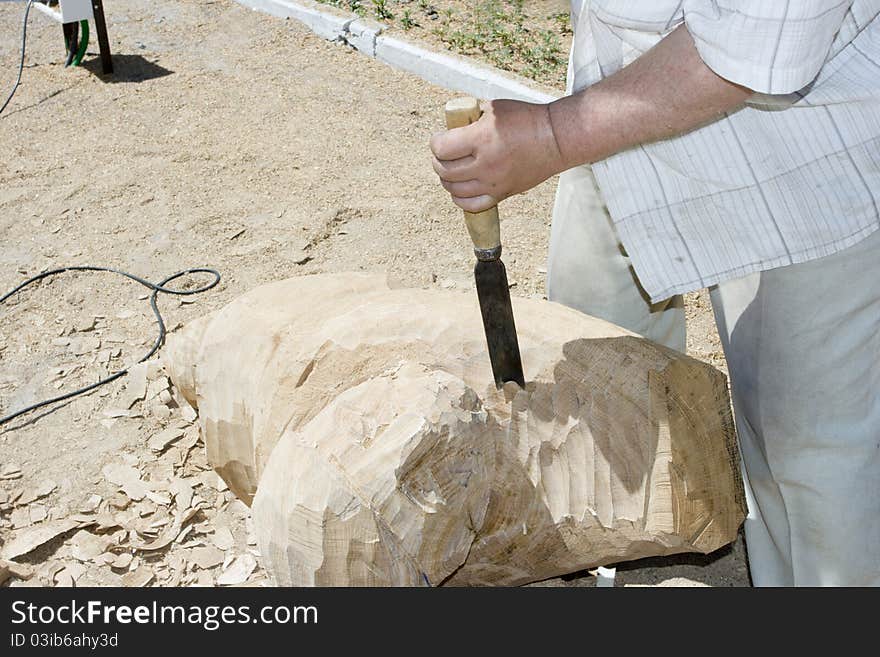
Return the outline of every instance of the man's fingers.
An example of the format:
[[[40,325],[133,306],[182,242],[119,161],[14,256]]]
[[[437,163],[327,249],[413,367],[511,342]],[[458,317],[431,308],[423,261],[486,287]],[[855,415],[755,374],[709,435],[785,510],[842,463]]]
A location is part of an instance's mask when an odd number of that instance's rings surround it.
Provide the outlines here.
[[[481,212],[497,205],[498,201],[488,195],[481,195],[476,197],[464,198],[453,196],[452,198],[454,203],[463,210],[474,213]]]
[[[463,182],[449,182],[441,180],[442,187],[454,197],[469,198],[484,195],[487,191],[486,185],[477,180],[471,180]]]
[[[435,133],[430,140],[430,147],[433,153],[438,160],[456,160],[473,154],[473,139],[469,129],[470,125],[465,127],[449,130],[445,132]]]
[[[432,167],[439,177],[443,186],[450,194],[455,204],[467,212],[480,212],[495,206],[498,201],[490,195],[485,193],[489,188],[479,180],[474,144],[475,134],[471,129],[473,125],[433,134],[430,140],[430,147],[433,154]]]
[[[473,156],[467,156],[456,160],[446,161],[442,161],[435,157],[432,160],[432,166],[442,181],[453,182],[463,182],[474,179],[474,168],[476,160]]]

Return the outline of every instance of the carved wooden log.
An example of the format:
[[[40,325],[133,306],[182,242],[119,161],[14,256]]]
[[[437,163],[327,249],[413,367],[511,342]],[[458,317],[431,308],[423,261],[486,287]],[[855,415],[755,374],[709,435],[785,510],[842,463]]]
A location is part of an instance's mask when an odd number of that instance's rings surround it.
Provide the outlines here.
[[[256,532],[266,567],[281,585],[513,585],[631,559],[688,551],[710,552],[733,540],[745,513],[725,376],[711,367],[610,324],[547,301],[513,300],[527,385],[494,389],[476,295],[435,290],[389,289],[378,276],[347,274],[303,277],[261,286],[170,338],[163,358],[175,384],[197,407],[211,462],[233,491],[253,507]]]

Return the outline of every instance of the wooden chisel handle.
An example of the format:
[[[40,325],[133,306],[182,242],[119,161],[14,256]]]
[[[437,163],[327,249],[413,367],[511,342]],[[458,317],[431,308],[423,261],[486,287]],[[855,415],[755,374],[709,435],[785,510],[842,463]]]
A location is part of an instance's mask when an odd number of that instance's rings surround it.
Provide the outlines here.
[[[497,206],[478,213],[464,212],[465,221],[474,246],[477,257],[482,260],[497,259],[500,255],[501,246],[500,233],[500,223]],[[478,120],[482,113],[478,100],[472,97],[463,97],[447,101],[445,108],[446,127],[450,130],[468,125]]]

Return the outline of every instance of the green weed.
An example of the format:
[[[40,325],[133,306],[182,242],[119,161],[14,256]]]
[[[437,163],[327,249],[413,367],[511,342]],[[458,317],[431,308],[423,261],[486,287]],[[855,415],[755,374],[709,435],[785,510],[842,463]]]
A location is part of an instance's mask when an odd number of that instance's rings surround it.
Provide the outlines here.
[[[468,56],[474,56],[502,69],[515,72],[542,82],[557,85],[564,83],[568,44],[571,33],[570,22],[567,12],[542,13],[528,0],[477,0],[471,3],[460,0],[372,0],[368,3],[358,0],[318,0],[363,16],[370,12],[379,20],[407,31],[427,31],[451,51]]]

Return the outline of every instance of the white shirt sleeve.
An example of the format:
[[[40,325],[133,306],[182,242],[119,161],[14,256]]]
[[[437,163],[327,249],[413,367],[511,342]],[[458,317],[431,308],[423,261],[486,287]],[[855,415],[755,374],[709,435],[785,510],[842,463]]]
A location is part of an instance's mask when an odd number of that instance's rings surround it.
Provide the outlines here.
[[[719,76],[760,93],[769,94],[786,94],[800,90],[813,81],[825,61],[832,43],[853,0],[683,0],[684,20],[702,59]]]

